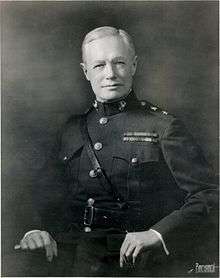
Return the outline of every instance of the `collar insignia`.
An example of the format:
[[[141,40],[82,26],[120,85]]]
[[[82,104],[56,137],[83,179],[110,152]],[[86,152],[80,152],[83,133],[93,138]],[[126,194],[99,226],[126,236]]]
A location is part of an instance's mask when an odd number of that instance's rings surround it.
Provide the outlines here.
[[[119,110],[122,111],[123,111],[126,105],[126,102],[123,100],[122,99],[119,103]]]
[[[95,100],[92,105],[93,105],[93,106],[96,110],[98,106],[97,100]]]
[[[158,108],[154,106],[151,106],[150,109],[154,111],[156,111]]]

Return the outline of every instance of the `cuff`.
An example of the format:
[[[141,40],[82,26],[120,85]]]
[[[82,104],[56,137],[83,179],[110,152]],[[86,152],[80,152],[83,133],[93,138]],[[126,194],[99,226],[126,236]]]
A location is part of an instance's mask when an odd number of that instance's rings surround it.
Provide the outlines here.
[[[148,229],[154,232],[160,240],[163,246],[164,252],[165,250],[166,255],[169,255],[170,254],[163,239],[162,235],[160,233],[153,229]]]

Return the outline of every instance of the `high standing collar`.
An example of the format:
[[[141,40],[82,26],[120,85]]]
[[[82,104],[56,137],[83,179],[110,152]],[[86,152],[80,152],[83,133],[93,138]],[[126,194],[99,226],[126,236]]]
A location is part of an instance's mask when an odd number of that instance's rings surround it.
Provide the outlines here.
[[[96,110],[100,116],[109,116],[124,112],[125,111],[129,108],[136,106],[138,103],[138,101],[133,91],[134,90],[132,90],[129,95],[121,99],[114,102],[109,102],[111,103],[105,102],[100,102],[96,100],[94,101],[93,105]]]

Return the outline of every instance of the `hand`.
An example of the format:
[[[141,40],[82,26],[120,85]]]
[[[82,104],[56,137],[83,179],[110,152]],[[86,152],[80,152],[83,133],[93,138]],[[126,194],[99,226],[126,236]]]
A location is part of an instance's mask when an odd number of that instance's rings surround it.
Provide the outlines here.
[[[46,253],[46,257],[49,262],[51,262],[53,258],[53,256],[57,256],[57,244],[56,242],[48,232],[37,230],[39,231],[34,231],[29,233],[25,236],[24,236],[19,245],[15,245],[14,249],[31,250],[35,250],[41,248],[45,248]]]
[[[120,267],[124,267],[124,263],[128,263],[131,260],[134,266],[136,259],[139,254],[146,250],[150,250],[161,247],[162,243],[158,237],[153,231],[149,230],[148,231],[129,233],[127,234],[121,247],[120,252]]]

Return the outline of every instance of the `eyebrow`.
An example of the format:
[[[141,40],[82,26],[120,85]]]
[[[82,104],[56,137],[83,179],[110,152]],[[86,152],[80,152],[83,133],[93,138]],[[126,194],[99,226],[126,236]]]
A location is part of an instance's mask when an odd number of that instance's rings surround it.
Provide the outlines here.
[[[126,60],[126,58],[122,56],[116,56],[118,57],[115,57],[114,56],[113,61],[123,59],[121,60]],[[104,60],[96,60],[92,62],[94,63],[93,64],[99,63],[103,63],[106,61]]]
[[[96,60],[91,63],[95,64],[98,63],[102,63],[106,61],[103,60]]]
[[[126,57],[122,56],[118,56],[116,57],[112,60],[116,60],[121,59],[126,60]]]

